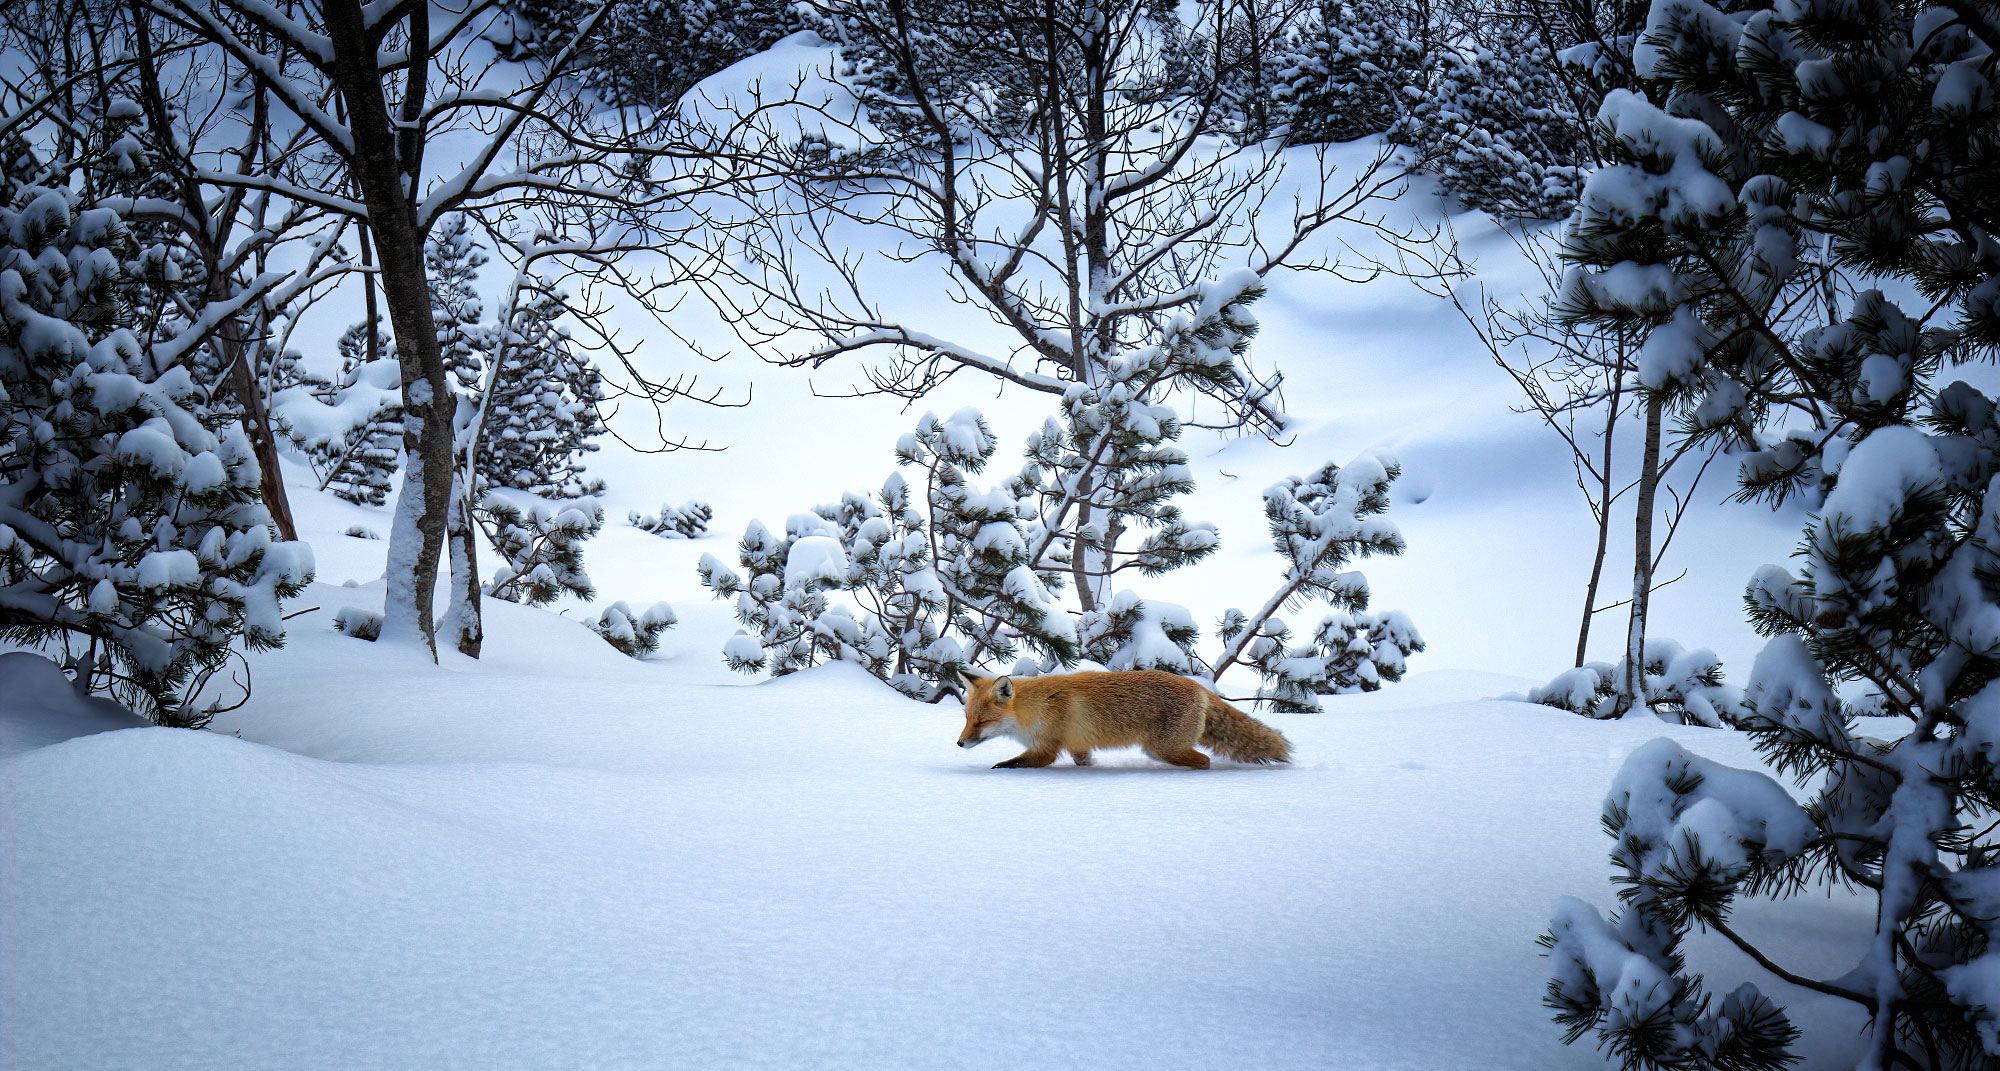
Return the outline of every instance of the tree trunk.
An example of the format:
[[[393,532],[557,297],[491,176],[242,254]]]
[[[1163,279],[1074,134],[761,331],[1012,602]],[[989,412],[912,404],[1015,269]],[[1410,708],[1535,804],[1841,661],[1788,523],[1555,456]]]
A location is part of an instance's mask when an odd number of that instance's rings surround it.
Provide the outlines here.
[[[1596,601],[1607,551],[1611,522],[1613,439],[1622,404],[1622,379],[1623,367],[1616,371],[1608,402],[1609,409],[1603,437],[1604,450],[1600,475],[1597,510],[1597,539],[1581,617],[1574,667],[1582,667],[1586,661],[1588,638],[1595,613]]]
[[[250,355],[251,348],[243,337],[240,318],[232,316],[219,325],[217,339],[227,364],[231,390],[241,408],[243,424],[259,466],[261,496],[281,540],[296,540],[298,536],[281,472],[275,434]],[[218,274],[211,274],[210,301],[226,300],[228,294],[215,291],[226,289],[227,281]]]
[[[382,290],[396,340],[404,400],[405,478],[391,530],[383,638],[418,636],[435,657],[434,596],[451,495],[453,451],[450,391],[432,318],[430,295],[423,258],[424,233],[417,223],[404,159],[417,160],[419,154],[399,142],[383,91],[383,76],[359,0],[326,0],[322,10],[334,57],[330,70],[347,108],[353,145],[351,165],[380,262]],[[407,73],[411,93],[422,93],[424,57],[417,57]],[[414,41],[428,40],[427,19],[412,15],[409,38]]]
[[[1644,670],[1644,643],[1646,634],[1648,606],[1653,574],[1652,531],[1659,471],[1662,423],[1662,405],[1658,397],[1648,396],[1645,401],[1646,427],[1642,469],[1637,489],[1635,525],[1635,565],[1624,669],[1616,710],[1621,716],[1646,706],[1643,692]]]
[[[372,363],[380,359],[380,316],[377,302],[376,279],[372,271],[364,271],[363,277],[366,336],[364,341],[366,362]],[[372,242],[367,225],[363,223],[357,227],[360,258],[363,269],[372,269],[374,265]]]
[[[446,632],[459,652],[469,657],[479,658],[483,643],[482,592],[477,568],[476,527],[471,513],[472,495],[464,470],[454,467],[451,482],[451,501],[447,518],[447,538],[453,583],[452,602],[446,618]]]

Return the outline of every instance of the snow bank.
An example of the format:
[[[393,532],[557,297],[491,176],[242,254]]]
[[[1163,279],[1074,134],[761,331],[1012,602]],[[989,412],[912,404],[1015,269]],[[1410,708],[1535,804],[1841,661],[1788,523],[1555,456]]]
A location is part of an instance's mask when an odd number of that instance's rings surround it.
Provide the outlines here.
[[[961,752],[957,710],[902,700],[854,666],[827,666],[756,686],[689,685],[675,663],[627,660],[579,624],[523,607],[495,606],[482,662],[355,642],[301,617],[285,651],[255,655],[256,696],[209,732],[109,733],[0,763],[0,1009],[0,1064],[74,1069],[556,1067],[937,1069],[1447,1068],[1598,1069],[1589,1047],[1563,1048],[1540,1003],[1548,968],[1532,943],[1557,895],[1605,889],[1608,843],[1597,828],[1597,804],[1621,758],[1663,727],[1590,722],[1541,707],[1467,700],[1510,682],[1483,674],[1427,674],[1373,695],[1331,698],[1327,715],[1269,717],[1299,748],[1293,768],[1172,771],[1131,750],[1102,753],[1100,767],[991,772],[1001,745]],[[1839,899],[1807,913],[1745,919],[1776,935],[1773,953],[1818,970],[1824,933],[1867,930]],[[1664,727],[1671,736],[1726,763],[1755,763],[1741,735]],[[682,622],[705,667],[728,624],[726,610]],[[1845,1042],[1853,1024],[1806,1001],[1787,1009]],[[1697,964],[1722,954],[1696,940]]]
[[[133,714],[109,699],[81,696],[56,664],[38,655],[19,651],[0,654],[0,756],[10,756],[73,738],[122,729],[148,726],[152,723]]]

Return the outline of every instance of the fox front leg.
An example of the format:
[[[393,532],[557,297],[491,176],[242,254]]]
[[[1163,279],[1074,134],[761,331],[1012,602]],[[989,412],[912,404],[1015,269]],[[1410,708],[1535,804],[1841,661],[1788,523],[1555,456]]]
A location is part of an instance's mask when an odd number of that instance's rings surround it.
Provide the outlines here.
[[[1036,768],[1048,766],[1053,762],[1061,749],[1051,747],[1047,748],[1035,747],[1014,758],[995,764],[993,769],[1016,768]]]
[[[1089,766],[1093,765],[1090,748],[1069,748],[1073,763],[1077,766]]]

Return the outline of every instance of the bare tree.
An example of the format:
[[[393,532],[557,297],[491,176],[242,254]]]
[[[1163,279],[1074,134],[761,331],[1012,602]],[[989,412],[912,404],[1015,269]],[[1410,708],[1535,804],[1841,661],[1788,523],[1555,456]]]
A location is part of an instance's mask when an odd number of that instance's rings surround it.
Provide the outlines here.
[[[1651,593],[1685,576],[1685,572],[1661,583],[1655,578],[1701,480],[1719,452],[1719,444],[1670,435],[1657,401],[1637,388],[1638,349],[1632,333],[1618,326],[1574,322],[1562,317],[1545,302],[1511,305],[1483,290],[1472,304],[1452,288],[1441,288],[1495,362],[1520,388],[1525,398],[1516,411],[1531,412],[1561,438],[1569,452],[1577,486],[1592,515],[1596,538],[1579,621],[1574,666],[1583,666],[1595,615],[1627,605],[1626,676],[1621,685],[1621,713],[1638,693]],[[1629,493],[1634,496],[1633,581],[1627,597],[1604,605],[1598,603],[1616,504]],[[1534,233],[1513,233],[1516,249],[1536,270],[1546,288],[1552,289],[1564,269],[1551,241]],[[1620,426],[1636,418],[1640,425],[1639,472],[1621,479],[1615,445]],[[1688,474],[1675,483],[1676,471]]]
[[[796,214],[769,217],[744,245],[750,268],[707,289],[747,342],[780,365],[819,368],[851,355],[863,361],[859,391],[915,399],[964,369],[1064,400],[1066,424],[1041,436],[1050,448],[1033,565],[1064,564],[1086,613],[1104,604],[1110,577],[1126,568],[1158,569],[1158,533],[1125,547],[1134,525],[1159,526],[1162,514],[1131,508],[1132,495],[1187,477],[1155,451],[1143,477],[1132,470],[1135,424],[1102,415],[1111,400],[1150,420],[1179,398],[1189,425],[1284,436],[1280,373],[1252,365],[1240,344],[1255,327],[1243,311],[1269,272],[1285,266],[1371,277],[1382,265],[1358,256],[1336,261],[1307,240],[1339,224],[1348,243],[1420,244],[1436,236],[1391,228],[1378,211],[1402,189],[1402,172],[1386,150],[1340,171],[1327,152],[1234,141],[1224,113],[1223,7],[1206,10],[1205,55],[1191,62],[1143,4],[1121,0],[1010,0],[981,4],[910,0],[824,0],[819,13],[893,65],[894,96],[814,106],[794,86],[789,112],[763,125],[765,153],[789,166],[795,179],[768,203],[802,206]],[[934,266],[946,274],[951,301],[996,325],[1003,349],[990,349],[917,309],[892,308],[874,271],[881,262]],[[772,109],[755,93],[748,101],[709,103],[749,117]],[[888,144],[879,131],[888,115],[913,134]],[[877,259],[852,252],[861,243],[884,249]]]
[[[419,639],[435,652],[432,600],[449,532],[466,599],[453,617],[454,644],[470,656],[480,651],[476,576],[460,466],[454,462],[456,413],[432,318],[423,254],[426,236],[439,220],[452,213],[475,213],[490,227],[614,281],[645,301],[662,292],[657,274],[616,266],[643,249],[656,272],[675,275],[678,232],[696,224],[654,211],[731,180],[730,157],[671,138],[672,114],[595,113],[589,99],[564,75],[607,11],[610,0],[590,6],[569,46],[550,59],[523,65],[502,63],[481,37],[507,14],[502,0],[467,0],[458,6],[428,4],[366,5],[357,0],[275,5],[256,0],[134,0],[158,18],[230,58],[312,144],[327,170],[324,182],[310,185],[283,174],[204,171],[201,179],[216,189],[261,191],[363,224],[394,338],[404,394],[404,483],[391,531],[383,637]],[[652,382],[629,368],[633,390],[656,402],[685,393],[691,384]],[[433,148],[445,135],[453,136],[453,156],[443,159]]]

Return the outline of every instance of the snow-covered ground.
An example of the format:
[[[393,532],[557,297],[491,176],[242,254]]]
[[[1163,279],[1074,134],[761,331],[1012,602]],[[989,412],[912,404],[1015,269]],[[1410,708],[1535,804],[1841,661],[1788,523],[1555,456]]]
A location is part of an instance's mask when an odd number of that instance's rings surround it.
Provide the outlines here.
[[[1587,1046],[1564,1050],[1539,1003],[1546,971],[1533,942],[1561,893],[1610,899],[1598,804],[1625,753],[1662,733],[1709,757],[1750,765],[1748,744],[1735,733],[1583,719],[1526,704],[1478,700],[1522,682],[1475,672],[1431,672],[1373,696],[1334,699],[1320,716],[1269,716],[1298,746],[1293,767],[1180,771],[1115,752],[1099,768],[989,771],[1010,745],[959,751],[957,711],[907,702],[850,667],[825,668],[745,689],[682,672],[691,655],[633,663],[579,626],[501,605],[486,659],[429,664],[308,626],[285,654],[257,658],[257,702],[202,733],[142,727],[33,749],[0,763],[0,1067],[41,1068],[1536,1068],[1602,1066]],[[1746,907],[1741,921],[1802,967],[1834,968],[1868,926],[1854,904],[1776,917]],[[1822,1040],[1852,1034],[1800,992],[1774,987]],[[1740,957],[1699,945],[1721,980],[1748,976]],[[362,594],[316,586],[307,604]]]
[[[342,606],[380,607],[384,542],[340,535],[354,525],[387,535],[389,515],[313,492],[302,468],[287,473],[321,581],[299,599],[287,648],[253,657],[254,697],[204,733],[139,727],[67,740],[45,720],[7,731],[0,766],[0,1067],[39,1068],[1547,1068],[1604,1066],[1587,1044],[1565,1050],[1540,1003],[1547,972],[1534,944],[1560,894],[1611,901],[1599,805],[1624,755],[1660,734],[1732,765],[1757,765],[1739,734],[1644,723],[1600,723],[1493,697],[1568,667],[1592,531],[1558,440],[1509,406],[1515,393],[1448,306],[1397,280],[1352,287],[1322,275],[1278,275],[1260,305],[1259,361],[1286,369],[1293,444],[1188,434],[1198,485],[1187,512],[1222,528],[1215,560],[1139,588],[1213,621],[1225,607],[1260,603],[1277,579],[1258,494],[1277,478],[1386,444],[1407,464],[1395,511],[1408,555],[1365,564],[1380,608],[1407,610],[1430,643],[1408,682],[1307,715],[1267,717],[1298,745],[1293,767],[1183,771],[1115,753],[1099,768],[989,771],[1008,745],[958,751],[956,708],[914,704],[844,666],[757,685],[724,669],[718,652],[735,625],[695,580],[702,552],[730,560],[742,528],[879,485],[920,409],[985,408],[1011,468],[1049,399],[961,376],[922,406],[815,398],[806,378],[738,353],[708,369],[635,317],[649,374],[698,370],[748,409],[668,408],[667,431],[728,449],[659,456],[607,441],[592,470],[609,481],[607,528],[586,550],[601,601],[672,602],[682,620],[652,660],[626,660],[578,623],[596,609],[490,606],[486,657],[436,665],[335,634],[329,621]],[[1786,557],[1799,518],[1725,505],[1717,478],[1677,540],[1666,570],[1690,575],[1656,597],[1655,634],[1718,650],[1739,683],[1756,648],[1737,597],[1754,567]],[[1839,973],[1869,926],[1856,903],[1816,900],[1813,911],[1739,910],[1778,958],[1809,973]],[[1722,989],[1753,978],[1806,1026],[1809,1058],[1854,1036],[1846,1013],[1762,975],[1733,951],[1697,942],[1694,957]],[[692,497],[711,500],[718,515],[707,540],[662,540],[622,521]],[[1526,285],[1508,240],[1476,216],[1454,220],[1489,287]],[[1600,618],[1593,655],[1608,657],[1624,631],[1618,611]],[[629,405],[612,423],[642,445],[654,414]],[[1435,219],[1444,208],[1419,188],[1402,207]],[[726,348],[690,307],[682,330]],[[1607,592],[1625,583],[1627,552],[1607,565]],[[833,367],[815,385],[836,393],[854,380]],[[1,723],[26,705],[0,694]]]

